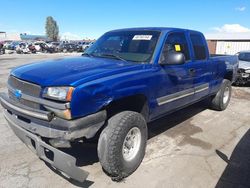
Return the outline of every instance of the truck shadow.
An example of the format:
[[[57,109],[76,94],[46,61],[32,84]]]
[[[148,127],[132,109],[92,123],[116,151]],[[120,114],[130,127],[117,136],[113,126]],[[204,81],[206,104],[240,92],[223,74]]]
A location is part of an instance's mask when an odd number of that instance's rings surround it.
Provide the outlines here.
[[[216,188],[227,188],[240,187],[245,188],[250,187],[250,152],[249,148],[250,144],[250,128],[241,139],[236,146],[230,158],[220,151],[216,150],[217,155],[224,161],[228,164],[227,165],[218,182],[217,183]]]
[[[148,139],[150,139],[154,137],[183,122],[190,119],[194,116],[209,108],[209,104],[207,100],[204,100],[182,109],[170,114],[163,117],[148,124]]]

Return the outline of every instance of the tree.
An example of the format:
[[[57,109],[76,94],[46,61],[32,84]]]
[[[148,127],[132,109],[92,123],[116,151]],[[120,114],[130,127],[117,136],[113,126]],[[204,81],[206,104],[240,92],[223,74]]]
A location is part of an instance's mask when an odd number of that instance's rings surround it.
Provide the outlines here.
[[[46,23],[45,27],[46,31],[46,34],[49,40],[56,41],[59,39],[59,28],[56,21],[53,19],[54,18],[50,16],[46,18]]]

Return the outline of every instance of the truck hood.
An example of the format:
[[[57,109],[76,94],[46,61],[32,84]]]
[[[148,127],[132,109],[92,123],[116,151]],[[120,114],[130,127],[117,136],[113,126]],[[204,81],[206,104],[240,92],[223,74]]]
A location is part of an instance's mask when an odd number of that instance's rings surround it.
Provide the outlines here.
[[[11,75],[23,80],[37,84],[44,87],[51,86],[73,86],[75,87],[83,83],[107,76],[111,76],[123,72],[133,71],[141,69],[142,65],[113,59],[101,58],[79,57],[74,58],[68,58],[52,60],[39,62],[26,65],[18,67],[11,71]]]
[[[247,70],[245,69],[250,69],[250,62],[246,61],[239,61],[239,68],[243,69]]]

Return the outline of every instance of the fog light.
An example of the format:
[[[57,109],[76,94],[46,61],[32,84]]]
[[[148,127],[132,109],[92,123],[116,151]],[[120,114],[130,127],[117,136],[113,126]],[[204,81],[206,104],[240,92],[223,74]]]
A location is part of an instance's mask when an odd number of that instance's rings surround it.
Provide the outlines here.
[[[64,110],[63,113],[63,117],[68,120],[72,119],[71,115],[71,111],[68,109],[66,110]]]
[[[49,142],[53,147],[60,148],[70,148],[71,146],[70,142],[67,140],[62,139],[58,138],[54,139],[50,139]]]

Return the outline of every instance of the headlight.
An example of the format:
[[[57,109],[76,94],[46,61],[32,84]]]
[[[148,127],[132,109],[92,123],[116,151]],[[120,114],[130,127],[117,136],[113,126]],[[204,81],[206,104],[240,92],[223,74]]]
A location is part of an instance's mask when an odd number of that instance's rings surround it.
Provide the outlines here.
[[[44,96],[46,98],[55,99],[53,100],[67,101],[71,101],[72,94],[74,89],[73,87],[49,87],[45,89],[43,97]]]
[[[250,69],[246,70],[245,69],[245,73],[250,73]]]
[[[248,78],[249,76],[249,74],[247,73],[241,73],[242,78]]]

